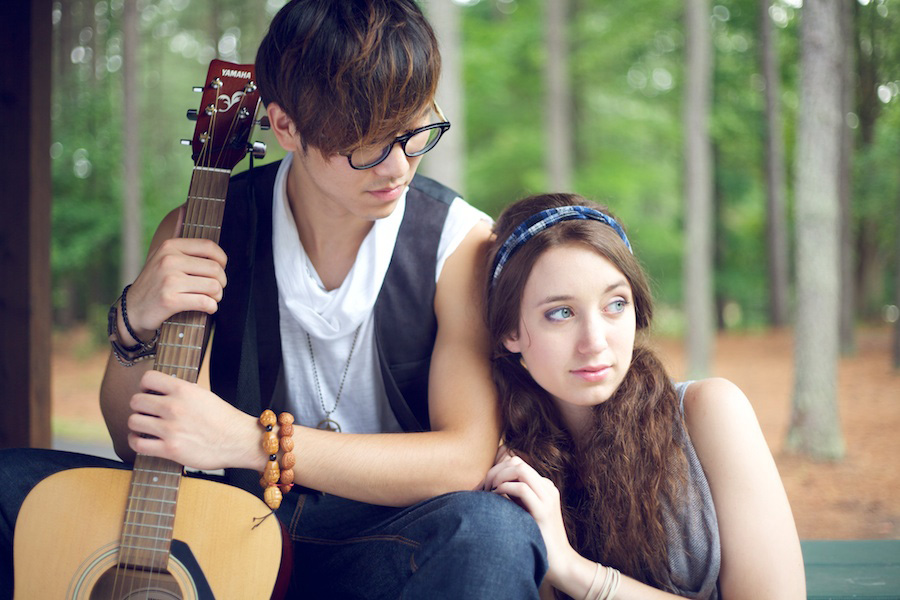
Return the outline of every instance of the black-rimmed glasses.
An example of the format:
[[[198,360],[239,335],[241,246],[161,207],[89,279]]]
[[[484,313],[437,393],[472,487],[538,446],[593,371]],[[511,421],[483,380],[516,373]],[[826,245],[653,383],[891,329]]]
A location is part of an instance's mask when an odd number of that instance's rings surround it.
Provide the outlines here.
[[[423,155],[435,147],[441,137],[450,127],[450,122],[446,120],[439,107],[435,102],[434,111],[440,121],[417,128],[403,135],[397,137],[386,146],[372,145],[358,148],[346,156],[351,167],[358,170],[369,169],[383,162],[389,155],[394,145],[399,144],[406,156],[411,158]]]

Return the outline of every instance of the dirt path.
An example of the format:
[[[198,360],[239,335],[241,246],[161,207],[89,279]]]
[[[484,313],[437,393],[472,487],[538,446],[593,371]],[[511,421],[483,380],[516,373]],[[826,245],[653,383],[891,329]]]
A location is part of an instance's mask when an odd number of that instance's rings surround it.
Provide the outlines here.
[[[775,457],[791,502],[801,539],[900,539],[900,373],[892,370],[890,364],[890,329],[880,328],[860,330],[857,356],[842,360],[839,369],[839,394],[842,423],[847,450],[846,459],[839,463],[819,463],[784,455],[782,447],[789,423],[791,390],[793,385],[792,340],[788,332],[721,335],[716,343],[714,373],[736,382],[750,398]],[[109,444],[97,402],[97,395],[106,359],[106,351],[86,353],[78,349],[85,347],[83,332],[55,339],[52,369],[54,432],[93,442]],[[673,376],[683,377],[684,359],[680,341],[664,340],[657,344]]]

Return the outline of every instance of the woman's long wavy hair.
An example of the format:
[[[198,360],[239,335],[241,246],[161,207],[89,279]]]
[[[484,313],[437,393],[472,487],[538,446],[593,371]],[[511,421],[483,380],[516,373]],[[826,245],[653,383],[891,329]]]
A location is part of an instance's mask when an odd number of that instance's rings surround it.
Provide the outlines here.
[[[594,220],[567,220],[554,225],[531,238],[507,261],[496,281],[487,283],[487,318],[492,344],[493,377],[500,393],[504,443],[560,489],[567,532],[572,546],[584,556],[658,588],[665,588],[670,576],[664,520],[665,507],[678,505],[687,467],[680,434],[681,414],[675,390],[658,358],[644,342],[636,341],[631,367],[613,397],[592,409],[593,425],[587,438],[578,442],[570,435],[552,398],[533,379],[519,361],[520,355],[508,352],[503,342],[518,331],[523,290],[536,260],[549,248],[570,244],[585,244],[612,262],[628,279],[633,293],[638,331],[649,328],[653,306],[646,277],[638,262],[612,228]],[[489,255],[489,264],[512,231],[528,217],[548,208],[580,204],[609,214],[605,208],[574,194],[552,194],[529,197],[512,205],[499,217],[494,228],[496,237]]]

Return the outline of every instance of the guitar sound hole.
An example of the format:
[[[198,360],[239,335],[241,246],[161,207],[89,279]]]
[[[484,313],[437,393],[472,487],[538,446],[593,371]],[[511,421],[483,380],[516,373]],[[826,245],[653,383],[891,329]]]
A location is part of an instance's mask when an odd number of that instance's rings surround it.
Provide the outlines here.
[[[183,594],[176,580],[168,571],[158,572],[152,572],[120,566],[116,566],[102,573],[90,594],[90,600],[182,600]]]

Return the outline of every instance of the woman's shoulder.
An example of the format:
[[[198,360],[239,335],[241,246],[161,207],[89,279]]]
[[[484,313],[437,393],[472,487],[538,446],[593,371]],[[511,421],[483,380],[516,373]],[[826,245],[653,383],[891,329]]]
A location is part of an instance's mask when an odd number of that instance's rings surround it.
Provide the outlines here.
[[[712,377],[683,383],[685,412],[715,404],[743,403],[748,402],[747,397],[739,387],[729,379],[718,377]]]
[[[683,412],[688,432],[693,439],[702,436],[712,435],[720,439],[727,439],[727,432],[741,427],[750,420],[756,422],[756,417],[750,402],[742,390],[730,380],[718,376],[694,381],[684,390],[683,405]]]

